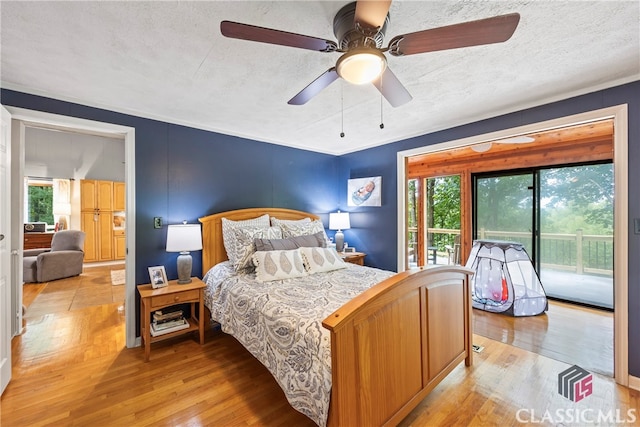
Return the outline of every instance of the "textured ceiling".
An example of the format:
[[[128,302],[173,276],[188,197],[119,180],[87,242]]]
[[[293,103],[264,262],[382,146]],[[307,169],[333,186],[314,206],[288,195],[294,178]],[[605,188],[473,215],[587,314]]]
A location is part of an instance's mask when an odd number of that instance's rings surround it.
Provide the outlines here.
[[[521,21],[512,38],[504,43],[401,57],[387,56],[390,68],[413,96],[413,101],[393,109],[372,85],[352,86],[339,79],[304,106],[290,106],[287,101],[336,62],[339,53],[324,53],[226,38],[220,34],[219,21],[229,20],[334,40],[333,15],[348,2],[300,1],[255,2],[239,1],[185,2],[30,2],[0,1],[1,22],[0,76],[2,87],[243,137],[331,154],[342,154],[415,136],[640,79],[640,22],[638,1],[393,1],[384,46],[396,35],[514,12],[520,13]],[[381,112],[385,129],[380,129]]]

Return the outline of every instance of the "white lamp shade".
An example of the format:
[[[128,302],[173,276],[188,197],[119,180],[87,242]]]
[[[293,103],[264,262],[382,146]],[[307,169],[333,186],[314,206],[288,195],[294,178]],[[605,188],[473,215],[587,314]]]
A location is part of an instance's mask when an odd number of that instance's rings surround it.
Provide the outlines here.
[[[53,206],[53,214],[56,215],[67,215],[65,216],[71,215],[71,204],[69,203],[64,202],[60,202],[58,203],[54,203]]]
[[[188,252],[202,249],[202,243],[201,226],[198,224],[182,224],[178,225],[168,225],[167,235],[166,252]]]
[[[338,211],[337,213],[330,213],[329,222],[329,229],[334,230],[344,230],[350,228],[350,220],[348,212],[342,212]]]

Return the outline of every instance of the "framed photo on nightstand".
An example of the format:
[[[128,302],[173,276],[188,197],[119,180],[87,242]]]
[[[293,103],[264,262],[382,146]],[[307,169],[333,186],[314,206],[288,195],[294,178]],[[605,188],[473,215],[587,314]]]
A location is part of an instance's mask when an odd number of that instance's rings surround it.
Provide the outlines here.
[[[148,268],[150,277],[151,284],[153,289],[164,287],[168,285],[167,277],[164,266],[156,266]]]

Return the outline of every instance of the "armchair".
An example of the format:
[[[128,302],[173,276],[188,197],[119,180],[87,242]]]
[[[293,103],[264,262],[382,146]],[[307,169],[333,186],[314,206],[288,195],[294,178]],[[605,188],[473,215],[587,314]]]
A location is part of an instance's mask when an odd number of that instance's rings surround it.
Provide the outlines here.
[[[23,281],[26,283],[45,282],[78,275],[82,273],[84,255],[83,248],[85,237],[85,232],[77,230],[63,230],[55,233],[52,240],[50,249],[38,249],[24,250],[23,255]]]

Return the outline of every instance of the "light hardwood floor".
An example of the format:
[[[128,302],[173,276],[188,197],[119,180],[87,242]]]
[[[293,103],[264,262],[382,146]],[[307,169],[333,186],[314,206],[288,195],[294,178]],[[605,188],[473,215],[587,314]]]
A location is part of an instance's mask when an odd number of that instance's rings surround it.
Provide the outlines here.
[[[26,332],[12,341],[13,378],[2,397],[0,408],[0,425],[5,426],[276,426],[313,426],[312,422],[289,406],[281,390],[268,371],[234,339],[226,334],[208,331],[203,347],[189,336],[153,344],[150,363],[143,363],[143,349],[125,349],[124,318],[119,300],[98,305],[66,303],[67,309],[33,315],[31,310],[39,305],[39,299],[53,288],[52,283],[34,289],[35,296],[25,291],[25,305],[28,305]],[[449,426],[460,425],[493,426],[520,425],[522,421],[534,421],[538,425],[584,425],[588,422],[568,423],[566,417],[583,413],[583,421],[588,421],[600,413],[607,415],[618,411],[625,420],[632,409],[636,419],[627,425],[640,425],[640,392],[616,385],[610,377],[593,373],[593,394],[576,403],[560,396],[557,390],[557,375],[573,364],[559,361],[475,334],[473,342],[485,348],[475,355],[473,367],[459,366],[402,422],[401,426]],[[613,417],[596,425],[619,425]],[[93,281],[99,286],[99,279],[87,279],[83,283]]]

